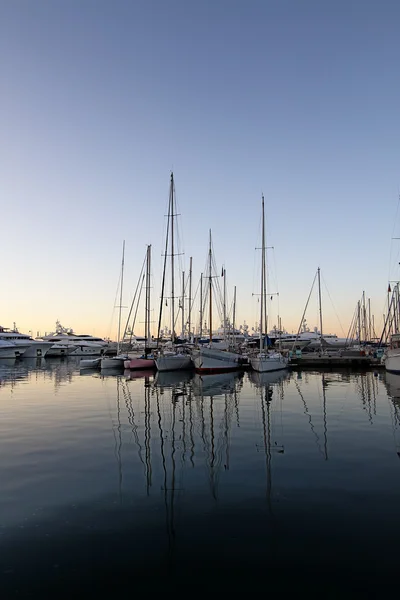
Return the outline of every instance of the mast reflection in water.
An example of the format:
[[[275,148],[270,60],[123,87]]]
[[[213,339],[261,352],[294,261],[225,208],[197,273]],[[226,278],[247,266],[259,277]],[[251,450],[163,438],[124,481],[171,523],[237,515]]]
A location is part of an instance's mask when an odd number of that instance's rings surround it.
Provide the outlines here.
[[[335,594],[382,594],[396,572],[396,551],[400,534],[397,516],[400,497],[400,377],[390,374],[313,372],[231,373],[201,376],[186,372],[79,373],[79,362],[66,360],[0,363],[0,434],[2,494],[0,498],[2,561],[0,578],[5,597],[52,594],[59,597],[103,591],[130,593],[140,590],[165,590],[168,583],[194,582],[196,589],[230,591],[261,585],[279,593],[320,590]]]

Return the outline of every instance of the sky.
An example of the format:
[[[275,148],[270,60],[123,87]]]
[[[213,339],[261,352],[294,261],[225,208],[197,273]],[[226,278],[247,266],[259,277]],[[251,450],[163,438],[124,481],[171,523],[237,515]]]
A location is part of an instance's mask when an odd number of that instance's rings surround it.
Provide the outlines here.
[[[346,336],[357,303],[365,289],[378,330],[387,299],[388,282],[399,279],[400,237],[399,191],[400,179],[400,77],[399,2],[371,0],[216,0],[4,0],[0,5],[0,188],[2,229],[0,324],[34,334],[54,331],[56,319],[77,332],[116,337],[123,239],[125,247],[122,323],[126,320],[148,244],[152,244],[152,330],[156,332],[170,176],[173,170],[179,214],[180,261],[187,275],[190,256],[193,260],[193,290],[197,288],[206,261],[210,228],[217,267],[226,269],[227,305],[231,306],[236,285],[236,322],[254,327],[259,318],[261,195],[265,196],[269,306],[269,327],[276,325],[279,314],[287,331],[297,331],[317,268],[320,267],[324,330]],[[311,329],[318,324],[318,300],[315,288],[305,317]],[[143,332],[144,310],[140,307],[135,332]]]

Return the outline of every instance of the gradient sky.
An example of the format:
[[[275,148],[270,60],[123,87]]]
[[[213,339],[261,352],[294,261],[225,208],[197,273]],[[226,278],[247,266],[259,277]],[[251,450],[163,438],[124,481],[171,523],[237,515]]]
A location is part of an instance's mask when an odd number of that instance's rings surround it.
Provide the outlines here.
[[[400,42],[399,37],[400,5],[397,1],[243,0],[129,0],[4,0],[0,7],[1,106],[0,117],[0,181],[2,233],[0,324],[36,333],[54,330],[56,318],[76,331],[115,336],[117,287],[120,273],[122,241],[126,240],[124,306],[130,304],[148,243],[153,247],[154,322],[157,316],[170,171],[174,171],[186,272],[192,255],[194,289],[206,261],[209,227],[212,231],[217,265],[225,265],[229,296],[237,285],[237,322],[253,326],[258,317],[259,261],[261,194],[266,198],[268,258],[270,293],[279,291],[279,312],[286,330],[297,330],[316,269],[321,266],[325,330],[345,335],[362,290],[370,298],[377,323],[384,311],[388,279],[399,278],[400,244],[400,216],[398,212],[400,141]],[[313,296],[307,316],[310,327],[317,324],[317,298]],[[270,325],[277,323],[278,299],[275,295],[270,308]]]

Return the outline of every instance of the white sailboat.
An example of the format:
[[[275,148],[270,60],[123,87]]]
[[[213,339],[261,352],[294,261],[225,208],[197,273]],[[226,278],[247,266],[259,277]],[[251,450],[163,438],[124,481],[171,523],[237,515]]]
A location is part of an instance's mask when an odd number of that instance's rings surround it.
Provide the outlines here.
[[[261,272],[260,309],[260,334],[259,351],[256,355],[249,358],[250,365],[253,370],[259,372],[265,372],[282,370],[287,368],[288,364],[288,359],[278,352],[270,352],[266,349],[264,349],[264,338],[263,333],[264,319],[266,322],[266,296],[265,291],[266,284],[265,247],[265,225],[264,202],[264,196],[262,196],[262,249]]]
[[[164,348],[160,348],[155,362],[158,371],[167,371],[189,369],[192,365],[190,355],[186,352],[184,348],[173,348],[176,341],[175,326],[175,266],[174,262],[175,256],[175,239],[174,220],[176,216],[175,197],[175,190],[173,173],[171,173],[168,215],[164,261],[163,280],[160,307],[158,334],[156,339],[160,340],[160,333],[164,299],[164,288],[168,250],[168,242],[170,242],[171,276],[171,295],[170,300],[171,322],[171,347],[168,349]],[[183,292],[182,299],[182,312],[183,310]]]
[[[211,231],[210,229],[208,266],[208,290],[209,312],[209,344],[204,344],[193,349],[192,352],[192,359],[197,373],[221,373],[240,369],[245,360],[239,353],[233,352],[219,348],[213,347],[212,320],[212,303],[213,299],[212,288],[212,252]]]
[[[399,283],[397,283],[393,289],[390,303],[388,297],[388,312],[382,334],[381,341],[390,331],[389,346],[385,351],[382,361],[383,361],[387,372],[400,375],[400,314],[399,310],[400,306],[400,292]]]

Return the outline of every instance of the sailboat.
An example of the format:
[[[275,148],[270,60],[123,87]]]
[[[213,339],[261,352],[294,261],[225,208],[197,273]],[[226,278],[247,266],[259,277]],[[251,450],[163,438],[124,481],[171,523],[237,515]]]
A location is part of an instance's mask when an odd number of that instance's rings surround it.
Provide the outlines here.
[[[265,372],[282,370],[287,368],[288,364],[288,359],[278,352],[270,352],[264,349],[264,338],[263,334],[264,318],[266,315],[266,296],[265,291],[266,276],[265,253],[265,225],[264,202],[264,196],[262,196],[262,249],[261,272],[260,317],[260,331],[259,352],[254,356],[249,357],[249,361],[252,369],[258,372]]]
[[[122,299],[123,285],[124,265],[125,245],[125,241],[123,241],[121,272],[120,295],[118,328],[117,345],[117,352],[116,356],[103,356],[100,360],[100,365],[101,369],[124,369],[124,361],[130,358],[126,355],[120,355],[121,331],[121,321]]]
[[[131,358],[124,361],[124,365],[125,369],[140,369],[155,368],[155,362],[154,357],[150,355],[151,349],[149,348],[151,336],[150,335],[150,287],[151,265],[151,245],[147,245],[146,264],[146,283],[145,306],[145,334],[146,338],[145,343],[144,354],[138,357]]]
[[[208,290],[209,312],[209,344],[204,344],[200,347],[197,347],[192,350],[192,359],[197,373],[221,373],[240,369],[247,359],[238,353],[214,347],[212,341],[212,302],[213,298],[212,273],[212,250],[211,231],[210,229],[209,240],[208,265]]]
[[[159,341],[164,299],[164,288],[168,250],[168,243],[170,240],[171,280],[171,296],[170,300],[171,320],[171,335],[172,349],[176,343],[175,326],[175,275],[174,271],[175,267],[174,261],[175,257],[175,250],[174,245],[175,241],[174,218],[176,218],[175,199],[175,190],[173,173],[171,173],[168,215],[164,261],[163,281],[160,308],[158,333],[157,338]],[[168,350],[164,348],[160,348],[155,362],[156,366],[159,371],[166,371],[188,369],[192,366],[190,354],[181,349],[176,349]]]

